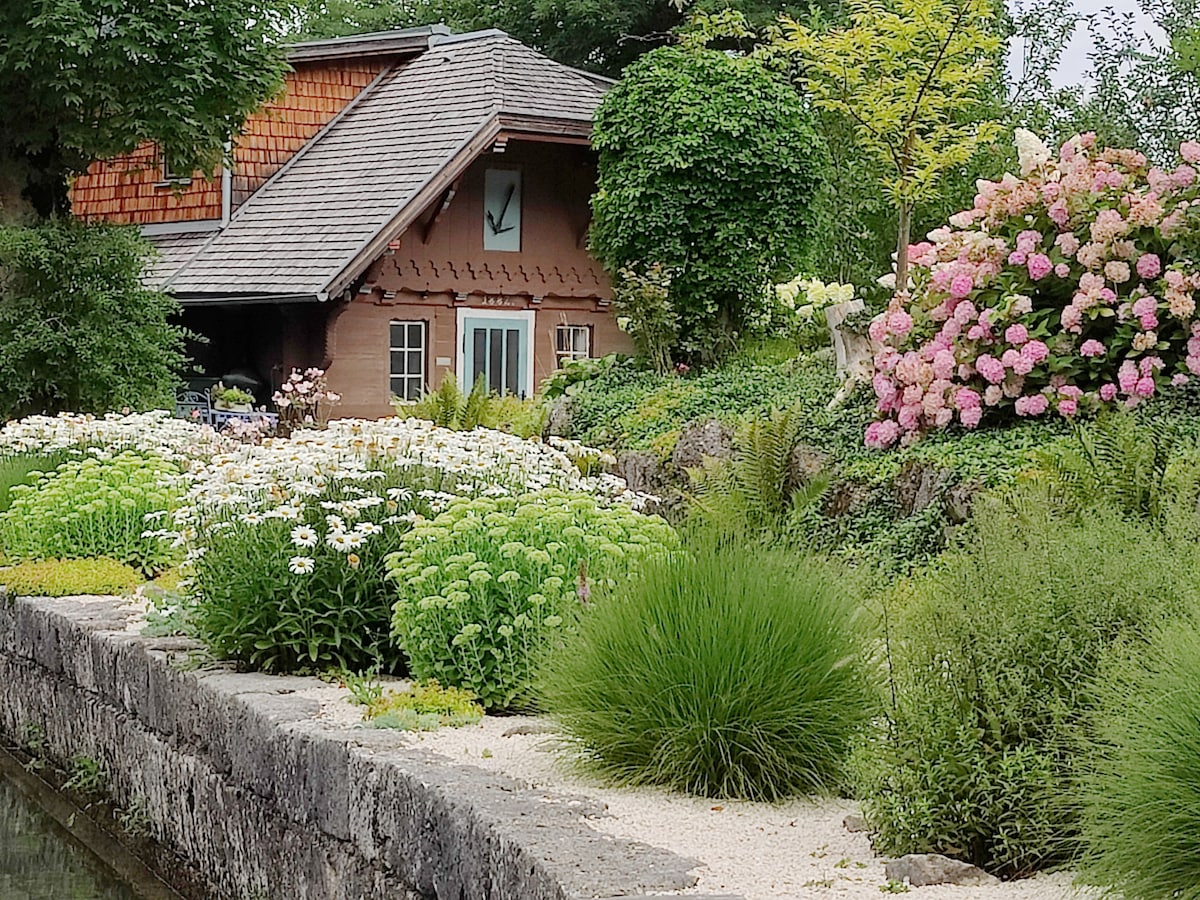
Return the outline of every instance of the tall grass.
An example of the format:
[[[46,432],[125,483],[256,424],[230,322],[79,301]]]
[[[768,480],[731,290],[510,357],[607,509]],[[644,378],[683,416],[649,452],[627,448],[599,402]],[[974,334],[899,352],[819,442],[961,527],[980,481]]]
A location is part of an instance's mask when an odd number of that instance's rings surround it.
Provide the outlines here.
[[[839,783],[845,751],[871,711],[870,694],[858,654],[856,606],[837,574],[816,563],[771,552],[752,552],[708,542],[649,561],[640,575],[592,605],[561,652],[555,653],[540,675],[540,697],[545,709],[556,717],[590,766],[617,783],[657,785],[705,796],[773,800],[804,793],[833,791]]]
[[[1079,809],[1072,782],[1093,702],[1091,682],[1110,647],[1140,640],[1162,621],[1200,603],[1200,556],[1194,550],[1194,531],[1172,533],[1099,507],[1078,516],[1055,515],[1043,492],[1034,491],[1009,503],[980,503],[971,540],[904,585],[888,607],[889,721],[856,756],[856,784],[869,820],[878,832],[875,846],[887,855],[932,851],[965,859],[1002,875],[1020,875],[1073,858],[1079,849]]]
[[[65,451],[51,453],[22,453],[10,454],[0,453],[0,514],[8,509],[12,502],[11,490],[14,486],[32,484],[38,473],[52,472],[70,457]]]
[[[1083,805],[1083,834],[1088,850],[1081,868],[1090,879],[1112,886],[1129,900],[1162,900],[1200,897],[1200,628],[1194,620],[1162,628],[1146,650],[1120,654],[1100,680],[1092,743],[1080,782]]]

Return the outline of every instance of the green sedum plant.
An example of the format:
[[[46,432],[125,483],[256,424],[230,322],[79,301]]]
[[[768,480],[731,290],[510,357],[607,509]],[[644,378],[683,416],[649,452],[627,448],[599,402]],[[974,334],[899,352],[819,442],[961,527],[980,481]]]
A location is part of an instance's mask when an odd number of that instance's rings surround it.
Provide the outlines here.
[[[14,485],[29,484],[41,473],[53,470],[69,458],[65,451],[52,451],[43,453],[33,452],[0,453],[0,514],[8,509],[12,502],[11,490]]]
[[[617,783],[657,785],[705,796],[775,801],[796,794],[829,792],[839,786],[845,754],[872,710],[871,693],[858,649],[861,639],[856,608],[841,574],[815,561],[772,552],[709,544],[659,557],[643,565],[642,572],[592,606],[539,675],[539,696],[544,707],[556,717],[589,765]]]
[[[1082,831],[1087,850],[1081,868],[1087,879],[1109,886],[1128,900],[1163,900],[1197,896],[1200,876],[1197,836],[1200,832],[1200,667],[1200,628],[1193,619],[1166,626],[1153,637],[1149,646],[1130,653],[1116,654],[1098,681],[1098,702],[1092,728],[1092,738],[1078,784],[1083,806]]]
[[[0,541],[9,559],[22,560],[111,557],[151,573],[165,569],[172,562],[172,549],[147,532],[146,516],[170,511],[177,504],[177,492],[166,481],[179,472],[174,465],[156,457],[125,451],[109,458],[92,457],[64,462],[57,470],[39,475],[34,483],[11,487],[12,504],[0,517]]]
[[[431,731],[441,727],[460,727],[477,723],[482,719],[484,712],[471,693],[455,687],[443,687],[435,680],[424,683],[414,683],[401,690],[383,692],[366,705],[365,716],[374,727],[411,731]]]
[[[608,584],[615,576],[677,542],[674,532],[661,518],[639,514],[622,505],[602,506],[594,498],[547,490],[515,497],[454,500],[433,522],[419,524],[403,537],[400,549],[387,562],[400,597],[394,605],[393,630],[415,677],[470,690],[487,709],[523,709],[533,705],[531,679],[535,666],[571,629],[581,603],[586,602],[594,584]]]
[[[0,583],[11,595],[57,597],[81,595],[123,595],[134,589],[145,580],[138,571],[123,563],[110,559],[97,558],[93,559],[40,560],[20,563],[0,570]]]
[[[1118,511],[1093,507],[1075,516],[1055,513],[1044,491],[1031,490],[1006,503],[981,504],[968,541],[904,584],[885,605],[884,634],[889,676],[887,720],[855,754],[855,783],[868,820],[877,831],[876,847],[887,856],[931,851],[967,860],[1000,875],[1019,876],[1073,858],[1079,849],[1079,817],[1071,782],[1093,702],[1090,683],[1109,647],[1147,634],[1155,624],[1200,602],[1200,559],[1194,551],[1195,516],[1167,531],[1124,518]]]

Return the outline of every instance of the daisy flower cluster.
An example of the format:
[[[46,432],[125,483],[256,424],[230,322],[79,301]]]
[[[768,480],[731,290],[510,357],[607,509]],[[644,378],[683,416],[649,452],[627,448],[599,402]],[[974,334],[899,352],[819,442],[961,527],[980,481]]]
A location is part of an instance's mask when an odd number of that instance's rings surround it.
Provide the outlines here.
[[[871,324],[870,336],[877,344],[873,385],[881,418],[867,428],[866,444],[880,448],[917,439],[923,432],[955,423],[970,429],[1003,410],[1021,417],[1074,416],[1083,408],[1109,404],[1131,406],[1200,374],[1200,319],[1195,315],[1200,276],[1187,245],[1200,219],[1200,142],[1185,142],[1180,148],[1181,163],[1169,170],[1151,166],[1143,154],[1127,149],[1102,149],[1091,134],[1071,138],[1054,154],[1029,132],[1017,131],[1022,174],[980,184],[974,205],[910,248],[911,282]]]
[[[108,456],[128,450],[178,463],[194,460],[204,460],[234,447],[235,443],[206,425],[200,425],[175,417],[169,411],[158,410],[144,413],[124,414],[112,413],[100,416],[63,413],[56,416],[32,416],[5,424],[0,430],[0,453],[37,453],[92,448],[93,455]]]

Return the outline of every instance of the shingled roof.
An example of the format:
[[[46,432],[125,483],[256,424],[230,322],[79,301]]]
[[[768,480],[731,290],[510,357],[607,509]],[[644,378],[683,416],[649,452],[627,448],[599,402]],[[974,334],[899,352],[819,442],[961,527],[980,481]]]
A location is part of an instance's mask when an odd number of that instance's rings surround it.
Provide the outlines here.
[[[175,234],[157,270],[163,287],[183,300],[195,302],[246,299],[323,300],[341,293],[502,131],[585,134],[607,86],[604,81],[554,62],[501,32],[490,31],[463,35],[431,35],[429,50],[385,72],[238,210],[224,229],[193,243]],[[179,252],[185,245],[199,248],[187,256]]]

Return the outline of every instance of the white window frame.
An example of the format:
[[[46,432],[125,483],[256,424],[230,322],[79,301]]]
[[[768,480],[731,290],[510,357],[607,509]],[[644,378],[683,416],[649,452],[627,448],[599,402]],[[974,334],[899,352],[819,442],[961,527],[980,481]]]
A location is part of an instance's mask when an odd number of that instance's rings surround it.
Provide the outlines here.
[[[592,344],[592,326],[561,323],[555,326],[554,339],[554,348],[557,367],[561,368],[565,364],[574,360],[591,358]],[[582,351],[576,350],[574,336],[582,333],[584,340],[584,346]],[[568,350],[561,349],[560,336],[565,332],[570,336],[568,340]]]
[[[528,395],[532,396],[536,387],[534,375],[536,310],[503,309],[490,309],[474,307],[459,307],[456,311],[456,373],[460,387],[465,385],[464,377],[466,372],[465,319],[471,318],[524,320],[527,324],[526,335],[529,342],[525,372],[525,383],[528,387]]]
[[[428,364],[428,339],[429,329],[427,320],[390,320],[388,327],[389,344],[388,363],[389,389],[391,395],[406,401],[411,400],[408,396],[408,388],[413,380],[419,380],[417,396],[421,396],[426,392]],[[407,371],[408,354],[415,350],[420,350],[421,371],[415,375]],[[392,373],[392,355],[395,351],[405,353],[405,372],[399,375]],[[420,347],[408,347],[409,327],[414,325],[420,326],[421,342]],[[404,346],[398,347],[393,345],[393,326],[404,326]],[[395,389],[395,384],[398,380],[404,389],[401,393]]]

